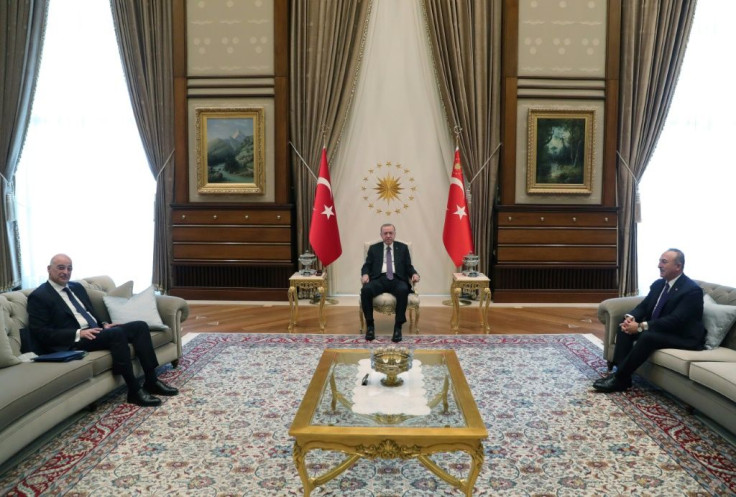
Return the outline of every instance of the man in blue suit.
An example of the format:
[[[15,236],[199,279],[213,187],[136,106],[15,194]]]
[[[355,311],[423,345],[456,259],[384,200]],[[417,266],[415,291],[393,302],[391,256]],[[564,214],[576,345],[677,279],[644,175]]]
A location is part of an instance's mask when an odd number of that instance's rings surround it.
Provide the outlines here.
[[[162,401],[152,394],[170,396],[178,394],[178,390],[158,379],[155,371],[158,363],[152,343],[148,324],[142,320],[119,324],[102,322],[94,313],[93,306],[85,289],[81,284],[69,281],[73,269],[71,259],[63,254],[57,254],[52,258],[48,268],[49,280],[31,293],[28,298],[29,327],[39,344],[48,351],[52,352],[76,349],[88,351],[110,350],[112,358],[112,373],[122,375],[128,387],[128,402],[145,407],[159,406]],[[129,344],[132,344],[145,375],[144,390],[140,387],[132,366]]]
[[[363,286],[361,290],[361,304],[367,325],[366,340],[375,340],[375,330],[373,314],[373,298],[382,293],[389,292],[397,299],[394,330],[392,338],[392,342],[400,342],[402,338],[401,328],[406,319],[406,312],[411,285],[419,281],[420,277],[412,265],[410,254],[407,245],[394,240],[396,233],[394,225],[389,223],[381,225],[380,234],[383,241],[372,245],[369,249],[364,263],[361,270],[361,275]]]
[[[682,251],[675,249],[668,249],[660,258],[658,266],[661,278],[653,283],[646,298],[628,314],[617,332],[613,362],[618,366],[615,373],[594,382],[594,388],[603,392],[623,391],[631,387],[631,375],[654,351],[665,348],[672,348],[692,350],[702,350],[704,345],[705,331],[702,319],[703,315],[703,292],[699,285],[684,274],[685,257]]]

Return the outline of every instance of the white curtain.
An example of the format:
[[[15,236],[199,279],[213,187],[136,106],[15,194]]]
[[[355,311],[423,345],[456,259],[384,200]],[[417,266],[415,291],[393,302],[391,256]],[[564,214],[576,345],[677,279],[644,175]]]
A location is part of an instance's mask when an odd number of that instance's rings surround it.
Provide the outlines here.
[[[420,294],[447,295],[454,267],[443,246],[442,234],[454,149],[453,138],[449,135],[439,96],[427,38],[425,22],[419,1],[374,0],[359,81],[356,89],[352,112],[338,151],[331,160],[330,167],[343,250],[343,255],[329,267],[332,294],[355,294],[359,291],[364,242],[380,240],[379,229],[382,223],[395,223],[398,240],[412,242],[413,264],[421,275]]]
[[[736,157],[733,146],[736,135],[736,101],[731,97],[736,69],[728,54],[734,45],[733,22],[736,17],[736,3],[702,0],[697,3],[693,27],[678,84],[666,124],[650,164],[641,181],[642,222],[639,227],[638,248],[640,292],[646,293],[651,282],[659,277],[657,265],[660,254],[670,247],[682,249],[686,256],[685,272],[693,278],[736,287],[736,265],[732,263],[736,234],[734,226],[734,186],[736,182]]]
[[[20,230],[23,287],[35,286],[47,279],[46,266],[53,255],[60,252],[68,254],[74,261],[74,278],[103,274],[109,275],[119,284],[129,280],[135,280],[136,291],[150,286],[153,249],[153,215],[155,183],[148,167],[130,105],[115,38],[109,2],[97,0],[53,0],[50,4],[42,61],[29,130],[16,177],[17,214]]]

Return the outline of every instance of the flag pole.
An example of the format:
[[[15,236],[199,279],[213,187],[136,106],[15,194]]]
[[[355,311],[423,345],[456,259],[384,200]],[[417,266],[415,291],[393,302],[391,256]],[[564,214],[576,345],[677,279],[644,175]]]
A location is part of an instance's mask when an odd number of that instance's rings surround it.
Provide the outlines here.
[[[501,141],[493,152],[485,162],[480,169],[470,181],[469,184],[473,184],[472,183],[488,164],[493,158],[496,154],[502,145]]]
[[[317,176],[315,175],[302,156],[299,152],[295,147],[291,141],[289,141],[289,144],[293,149],[301,161],[304,166],[314,179],[316,183],[318,180]]]
[[[471,184],[476,180],[478,176],[488,164],[496,154],[503,143],[499,143],[496,148],[490,156],[481,167],[477,173],[475,174],[471,180],[467,182],[466,187],[466,198],[468,205],[468,209],[470,209],[472,203]]]

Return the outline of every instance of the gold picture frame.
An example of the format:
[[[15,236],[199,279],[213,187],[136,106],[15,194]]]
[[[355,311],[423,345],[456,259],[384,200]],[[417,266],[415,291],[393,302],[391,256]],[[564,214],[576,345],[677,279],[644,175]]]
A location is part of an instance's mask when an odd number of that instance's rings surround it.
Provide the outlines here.
[[[592,194],[592,176],[594,149],[595,110],[591,109],[568,110],[552,109],[529,109],[528,120],[528,153],[527,176],[527,194]]]
[[[197,188],[199,194],[256,194],[265,194],[265,112],[263,107],[239,107],[235,108],[213,107],[195,108],[196,124]]]

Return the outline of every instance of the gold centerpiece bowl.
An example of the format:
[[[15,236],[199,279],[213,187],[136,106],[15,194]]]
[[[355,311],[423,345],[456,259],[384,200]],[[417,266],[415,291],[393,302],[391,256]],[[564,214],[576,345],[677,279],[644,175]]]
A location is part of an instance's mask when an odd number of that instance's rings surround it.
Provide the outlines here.
[[[371,355],[371,367],[376,371],[385,374],[387,377],[381,380],[382,385],[389,387],[395,387],[403,384],[403,379],[397,377],[401,373],[410,370],[412,366],[412,353],[408,348],[404,347],[379,347],[374,350]]]

